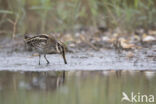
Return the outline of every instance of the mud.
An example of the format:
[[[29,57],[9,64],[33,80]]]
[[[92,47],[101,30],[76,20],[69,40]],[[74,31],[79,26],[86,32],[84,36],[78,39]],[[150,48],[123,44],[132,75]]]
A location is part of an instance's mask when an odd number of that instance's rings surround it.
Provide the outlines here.
[[[129,56],[129,52],[125,51],[123,51],[119,53],[115,50],[113,49],[103,49],[99,51],[81,51],[74,53],[67,53],[66,57],[68,63],[69,64],[65,65],[61,56],[57,54],[47,55],[48,61],[49,59],[50,63],[48,66],[42,55],[41,61],[41,65],[39,67],[38,62],[38,56],[32,56],[33,53],[29,52],[16,52],[10,53],[1,51],[0,54],[0,70],[19,71],[49,71],[53,70],[57,71],[66,70],[156,70],[156,59],[155,48],[154,45],[151,49],[146,48],[139,50],[131,51],[132,55],[133,56]]]

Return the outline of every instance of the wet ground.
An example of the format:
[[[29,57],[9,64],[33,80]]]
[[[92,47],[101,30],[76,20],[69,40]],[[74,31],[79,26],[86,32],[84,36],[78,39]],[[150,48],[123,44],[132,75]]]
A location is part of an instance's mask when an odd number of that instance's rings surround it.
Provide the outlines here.
[[[149,48],[145,48],[127,51],[123,50],[119,52],[114,49],[107,49],[101,48],[101,51],[96,51],[83,49],[76,51],[72,53],[67,53],[66,56],[68,64],[65,65],[61,55],[55,54],[50,54],[46,56],[50,62],[48,66],[42,55],[41,62],[41,66],[38,65],[38,56],[32,52],[27,52],[22,50],[21,46],[15,48],[21,49],[21,52],[19,49],[18,51],[6,48],[1,48],[0,53],[0,104],[122,104],[132,104],[126,101],[121,102],[123,91],[130,97],[132,92],[136,95],[152,95],[156,96],[156,46],[154,45]],[[154,102],[150,104],[155,104]]]
[[[156,46],[155,42],[151,42],[153,44],[145,43],[141,45],[137,45],[142,48],[138,48],[131,49],[127,51],[123,50],[120,49],[120,52],[114,47],[109,42],[108,46],[110,47],[106,47],[107,44],[102,43],[101,47],[98,47],[98,51],[94,51],[94,48],[84,44],[81,46],[77,45],[74,47],[70,47],[70,43],[68,49],[72,51],[67,52],[66,56],[68,64],[66,65],[65,65],[61,56],[62,55],[55,54],[51,54],[47,55],[48,60],[50,61],[50,65],[46,65],[46,61],[42,55],[41,61],[41,65],[39,67],[38,62],[39,59],[38,56],[34,55],[34,52],[28,52],[28,50],[25,46],[24,42],[23,41],[23,36],[16,37],[16,41],[10,40],[12,39],[6,38],[7,39],[0,38],[0,70],[19,71],[46,71],[59,70],[57,71],[66,70],[156,70]]]
[[[42,72],[24,72],[20,71],[16,72],[4,71],[0,71],[0,104],[122,104],[131,104],[130,102],[126,101],[121,102],[122,97],[122,93],[124,92],[130,97],[132,92],[137,96],[145,95],[149,96],[150,95],[156,96],[156,73],[151,71],[95,71],[74,71],[76,72],[71,71],[65,72],[65,76],[63,78],[63,72],[54,71]],[[145,104],[146,99],[144,99],[144,102],[138,103],[135,104]],[[156,104],[154,103],[149,103],[152,104]]]
[[[51,64],[47,65],[45,60],[42,55],[41,61],[41,65],[39,67],[38,62],[38,56],[31,56],[34,54],[30,52],[12,52],[14,53],[2,52],[0,54],[0,70],[19,71],[19,70],[26,71],[40,71],[59,70],[155,70],[156,68],[156,53],[152,49],[156,49],[154,48],[150,49],[146,48],[144,48],[144,49],[132,51],[123,51],[119,53],[116,51],[112,49],[108,50],[109,49],[98,51],[84,51],[72,53],[67,53],[66,57],[67,59],[68,64],[66,65],[65,65],[61,56],[62,55],[55,54],[47,55],[47,57]]]

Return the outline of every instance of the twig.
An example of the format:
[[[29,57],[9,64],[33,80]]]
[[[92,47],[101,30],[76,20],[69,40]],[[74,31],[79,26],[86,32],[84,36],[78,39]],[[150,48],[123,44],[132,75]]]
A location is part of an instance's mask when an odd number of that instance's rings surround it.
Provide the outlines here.
[[[13,41],[15,36],[16,31],[17,19],[17,15],[14,23],[13,26],[13,33],[12,35]]]
[[[12,24],[13,24],[13,29],[12,38],[14,41],[16,31],[17,19],[18,21],[17,15],[15,20],[16,21],[14,21],[10,19],[7,20]]]
[[[84,37],[80,36],[80,39],[85,43],[95,50],[96,50],[97,52],[98,48],[92,44],[83,36]]]

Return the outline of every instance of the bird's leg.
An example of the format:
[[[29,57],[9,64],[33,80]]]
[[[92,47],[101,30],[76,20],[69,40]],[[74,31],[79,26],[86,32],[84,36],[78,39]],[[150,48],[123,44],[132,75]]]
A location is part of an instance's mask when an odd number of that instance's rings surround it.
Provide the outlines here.
[[[44,57],[47,62],[48,65],[50,63],[46,57],[46,54],[44,54]]]
[[[39,53],[39,64],[40,66],[40,61],[41,55]]]

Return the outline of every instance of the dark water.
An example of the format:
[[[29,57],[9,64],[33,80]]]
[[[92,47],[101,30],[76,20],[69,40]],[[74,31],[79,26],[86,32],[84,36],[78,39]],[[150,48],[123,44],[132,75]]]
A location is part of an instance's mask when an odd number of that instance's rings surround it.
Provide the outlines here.
[[[122,91],[129,95],[132,91],[136,94],[144,94],[148,95],[153,94],[156,98],[156,72],[150,71],[70,71],[62,72],[64,71],[58,72],[59,71],[37,72],[19,72],[1,71],[0,74],[0,104],[122,104],[132,104],[126,101],[122,102],[121,101],[122,95]],[[140,104],[146,104],[144,103],[137,103]],[[149,103],[152,104],[156,104],[154,103]]]

